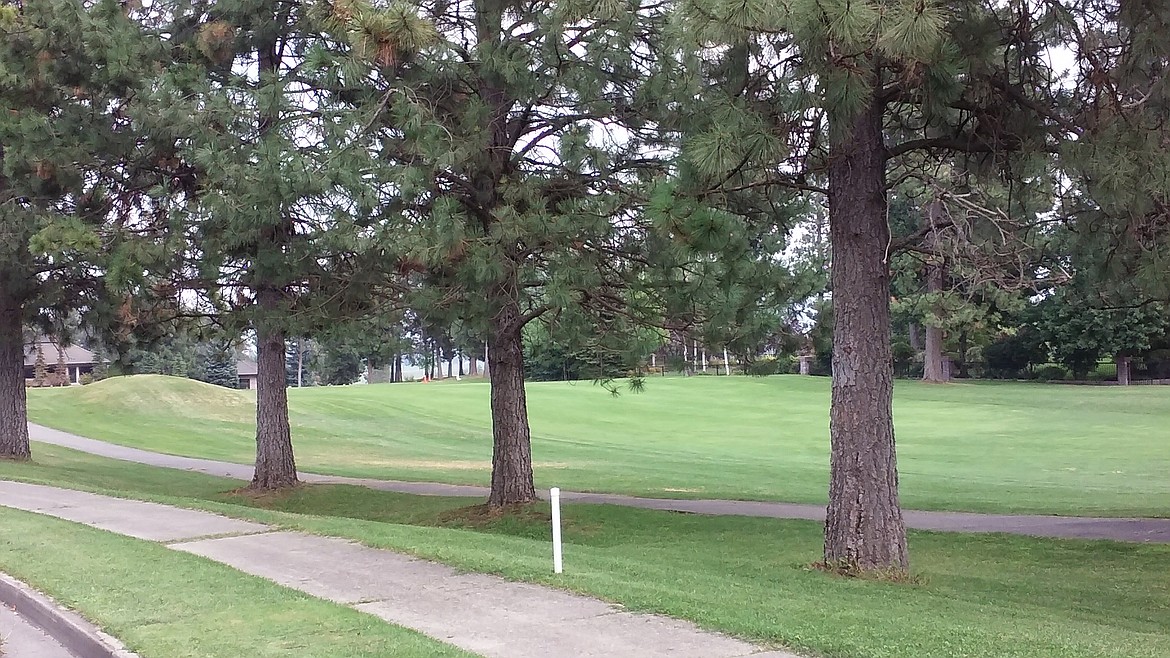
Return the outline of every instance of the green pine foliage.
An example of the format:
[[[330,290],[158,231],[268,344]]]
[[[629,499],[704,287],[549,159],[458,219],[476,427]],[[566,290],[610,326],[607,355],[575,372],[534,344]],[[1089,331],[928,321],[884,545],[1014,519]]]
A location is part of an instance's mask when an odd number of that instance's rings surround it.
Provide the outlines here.
[[[1170,26],[1170,8],[1160,1],[1103,7],[1086,17],[1070,10],[1059,18],[1083,65],[1076,70],[1077,94],[1072,102],[1079,124],[1085,126],[1081,139],[1065,145],[1063,165],[1077,185],[1062,196],[1063,212],[1072,230],[1068,247],[1080,269],[1093,274],[1103,295],[1114,305],[1128,305],[1152,299],[1170,300],[1170,277],[1165,276],[1170,258],[1170,125],[1170,92],[1164,75],[1170,54],[1165,35]]]
[[[36,350],[36,355],[34,363],[34,376],[33,385],[36,387],[42,387],[50,385],[49,373],[42,345],[38,343]]]
[[[140,185],[159,175],[142,167],[153,154],[133,137],[129,109],[159,54],[159,44],[146,38],[122,6],[112,1],[86,3],[67,0],[0,2],[0,282],[0,303],[21,307],[25,324],[38,324],[48,333],[68,323],[76,311],[85,311],[97,326],[116,323],[122,295],[136,282],[101,274],[134,267],[144,256],[142,245],[149,221],[139,212],[144,206]]]
[[[69,378],[68,369],[66,362],[64,349],[58,348],[58,358],[50,377],[50,386],[65,386],[70,384]]]
[[[517,303],[523,323],[538,318],[573,350],[599,341],[632,368],[648,353],[636,338],[639,326],[672,321],[667,305],[694,301],[694,290],[719,278],[733,282],[735,272],[701,273],[689,287],[676,286],[682,267],[710,269],[714,254],[743,255],[749,232],[737,214],[695,204],[668,217],[679,184],[669,181],[673,155],[653,156],[664,137],[647,122],[673,68],[661,51],[666,15],[659,9],[620,11],[603,3],[559,3],[552,12],[490,2],[465,2],[465,12],[454,6],[422,3],[415,19],[405,20],[397,6],[387,10],[392,16],[374,21],[371,9],[337,4],[331,18],[351,27],[352,59],[337,62],[338,87],[366,85],[366,110],[375,116],[387,184],[400,195],[383,206],[378,230],[385,240],[381,245],[415,286],[410,305],[439,325],[455,325],[476,343],[487,337],[502,305]],[[352,71],[354,59],[381,71],[374,83]],[[621,17],[605,23],[572,21],[611,14]],[[374,37],[365,26],[398,26]],[[513,26],[529,22],[533,28],[516,35]],[[780,240],[772,240],[757,250],[773,249]],[[388,50],[394,54],[370,58],[370,53]],[[766,154],[774,145],[764,143],[757,147]]]
[[[373,285],[372,266],[360,256],[368,245],[369,213],[378,193],[370,187],[371,154],[358,134],[361,117],[325,102],[333,89],[318,73],[314,54],[329,42],[310,2],[262,6],[225,0],[208,7],[185,7],[170,20],[176,35],[171,61],[151,91],[152,102],[161,110],[156,116],[141,118],[145,128],[173,149],[173,158],[192,174],[192,188],[167,195],[165,213],[174,235],[183,237],[174,247],[181,258],[162,270],[175,285],[199,294],[198,311],[211,315],[233,335],[262,326],[292,335],[311,335],[354,314],[369,311],[371,300],[387,292]]]

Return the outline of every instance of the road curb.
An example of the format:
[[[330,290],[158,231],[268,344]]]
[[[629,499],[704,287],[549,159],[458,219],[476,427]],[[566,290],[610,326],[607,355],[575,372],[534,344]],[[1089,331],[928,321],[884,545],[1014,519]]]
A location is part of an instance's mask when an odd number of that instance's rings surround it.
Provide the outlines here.
[[[50,598],[4,573],[0,573],[0,602],[12,608],[22,617],[45,632],[78,658],[138,658],[137,654],[128,650],[115,638],[105,633],[75,613],[64,608]]]

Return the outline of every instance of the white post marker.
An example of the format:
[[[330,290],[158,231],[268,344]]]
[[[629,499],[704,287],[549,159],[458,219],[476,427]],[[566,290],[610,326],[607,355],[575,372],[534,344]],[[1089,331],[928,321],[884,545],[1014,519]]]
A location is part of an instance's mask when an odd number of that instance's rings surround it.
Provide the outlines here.
[[[562,557],[561,530],[560,507],[560,489],[556,487],[550,488],[550,498],[552,514],[553,550],[554,573],[561,574],[563,570]]]

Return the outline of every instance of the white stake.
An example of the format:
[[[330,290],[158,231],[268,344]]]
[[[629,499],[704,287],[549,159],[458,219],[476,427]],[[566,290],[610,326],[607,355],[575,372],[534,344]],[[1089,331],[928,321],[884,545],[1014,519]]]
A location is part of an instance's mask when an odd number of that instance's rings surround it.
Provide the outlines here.
[[[725,373],[728,377],[731,374],[730,365],[728,358],[728,353],[726,347],[724,347],[723,352],[723,357],[725,368]]]
[[[554,573],[561,574],[563,569],[562,558],[561,530],[560,509],[560,489],[555,487],[550,489],[550,498],[552,514],[553,551]]]

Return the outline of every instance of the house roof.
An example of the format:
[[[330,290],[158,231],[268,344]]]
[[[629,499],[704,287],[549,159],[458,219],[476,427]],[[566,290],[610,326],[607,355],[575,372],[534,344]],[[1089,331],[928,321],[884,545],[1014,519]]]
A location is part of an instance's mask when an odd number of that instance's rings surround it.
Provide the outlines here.
[[[238,376],[254,376],[258,375],[258,366],[255,360],[244,358],[237,361],[237,372]]]
[[[34,366],[36,362],[38,344],[44,355],[45,363],[50,366],[55,365],[59,358],[57,343],[49,340],[42,340],[37,343],[26,347],[24,366]],[[63,348],[66,366],[85,365],[91,365],[95,363],[95,355],[92,351],[77,345],[73,345]]]

